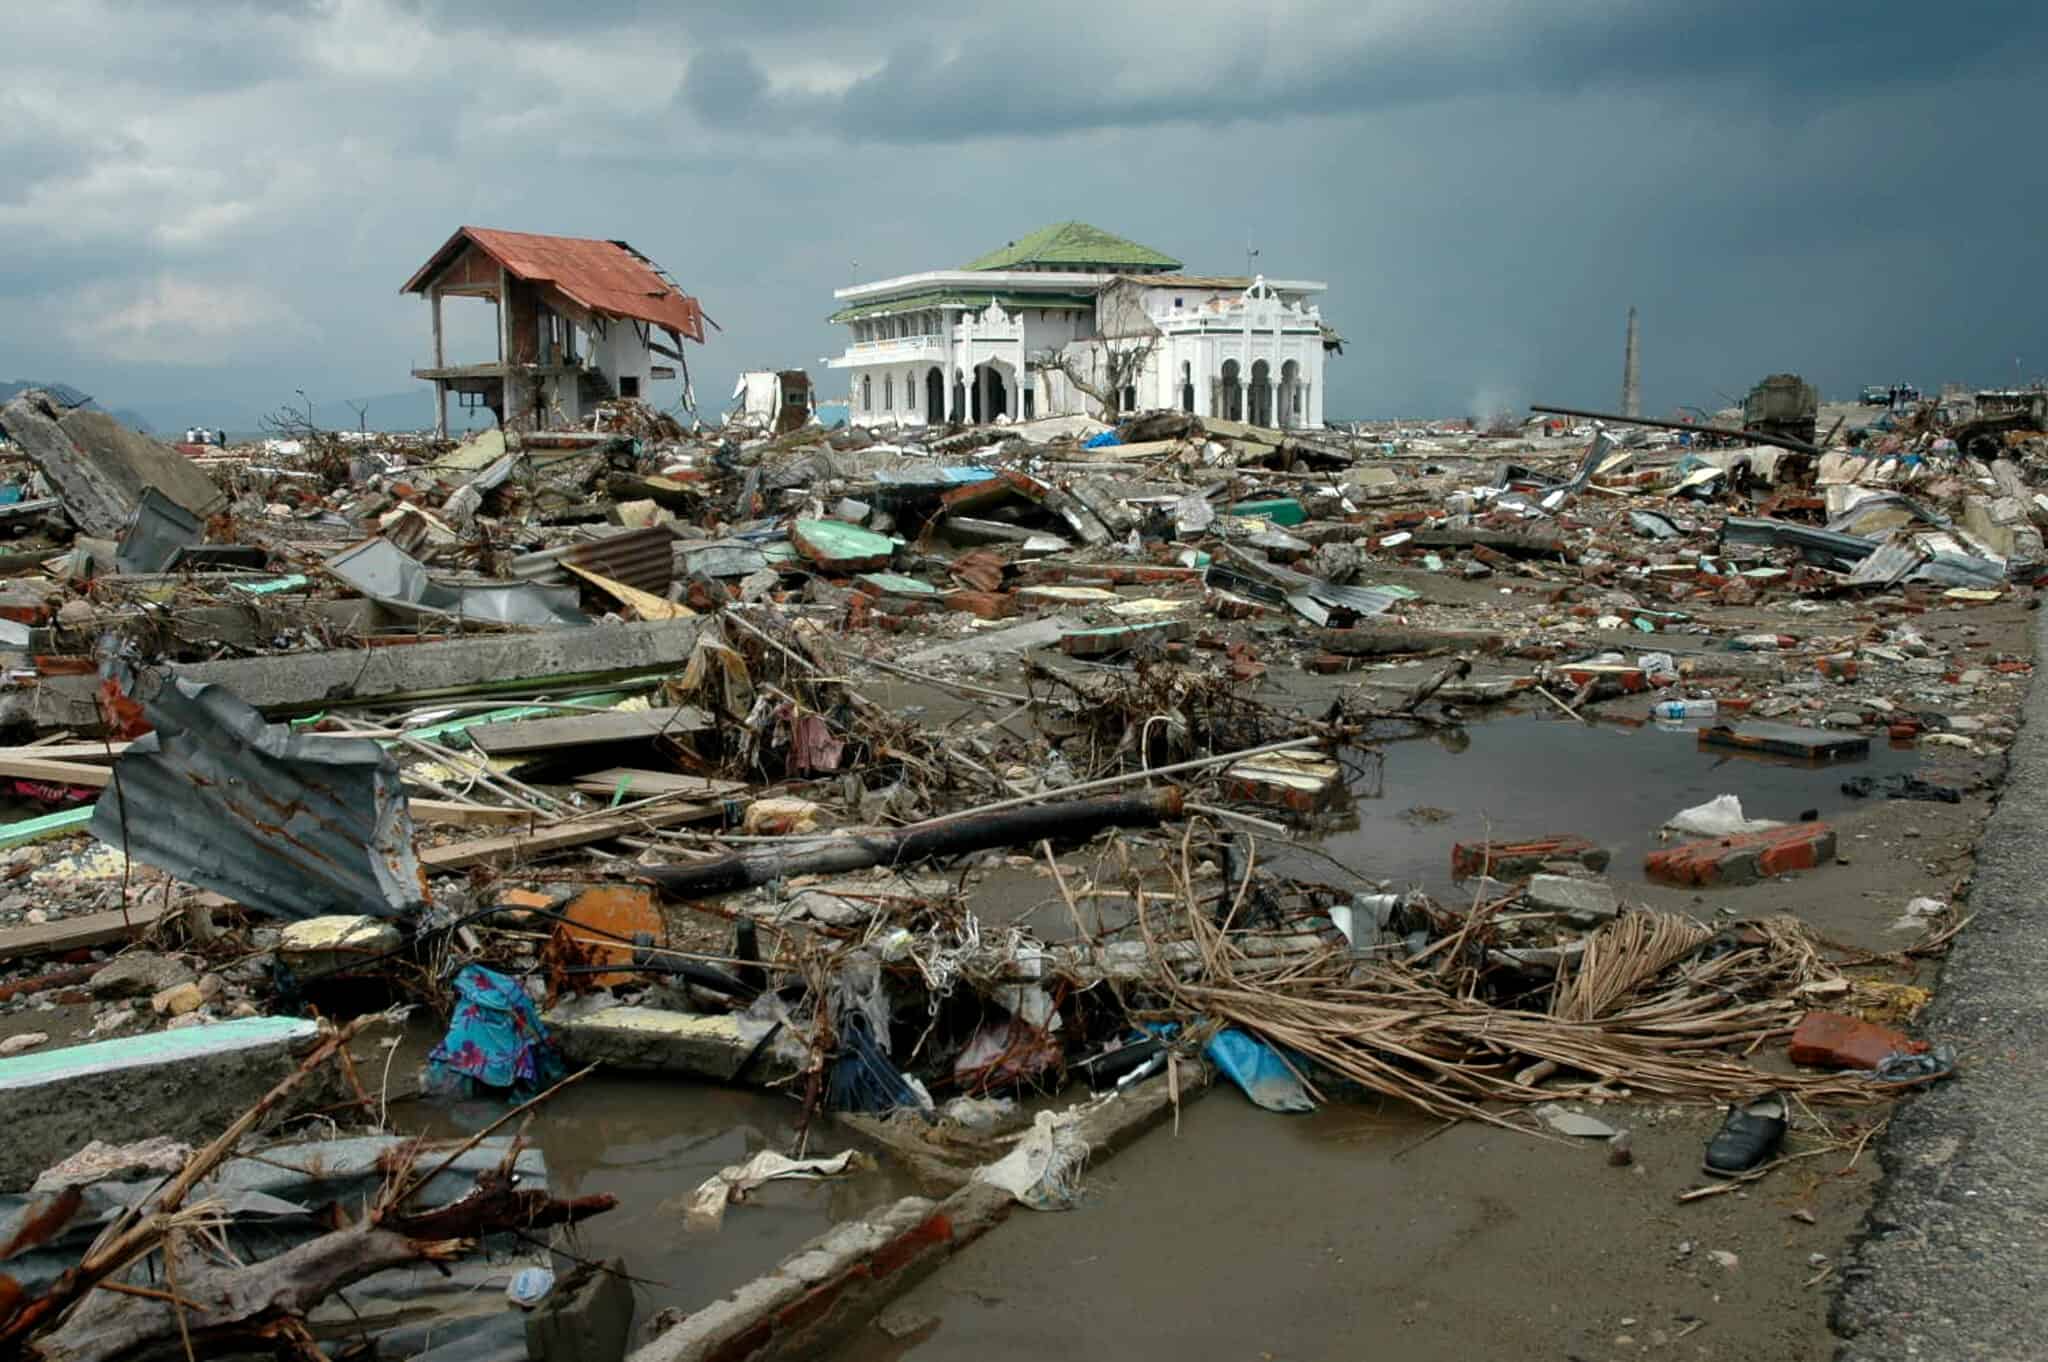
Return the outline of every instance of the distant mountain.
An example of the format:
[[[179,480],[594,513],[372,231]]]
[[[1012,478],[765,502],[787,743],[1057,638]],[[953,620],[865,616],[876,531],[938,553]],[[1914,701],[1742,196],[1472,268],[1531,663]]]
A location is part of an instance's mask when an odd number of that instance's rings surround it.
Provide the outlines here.
[[[422,383],[419,389],[351,399],[313,395],[310,420],[321,429],[406,432],[432,429],[434,417],[432,389]],[[180,431],[193,424],[226,430],[231,439],[259,437],[269,432],[265,423],[268,417],[282,414],[285,408],[303,416],[307,405],[293,392],[286,392],[278,401],[259,406],[246,402],[198,397],[178,404],[153,406],[147,412],[162,428]],[[449,414],[451,433],[493,425],[489,411],[464,412],[451,400]]]
[[[98,410],[107,410],[82,391],[70,385],[58,382],[18,380],[10,382],[0,381],[0,402],[8,401],[22,392],[32,389],[42,389],[50,392],[68,407],[83,406]],[[152,429],[149,423],[137,413],[126,409],[110,409],[109,414],[125,425],[146,432]]]

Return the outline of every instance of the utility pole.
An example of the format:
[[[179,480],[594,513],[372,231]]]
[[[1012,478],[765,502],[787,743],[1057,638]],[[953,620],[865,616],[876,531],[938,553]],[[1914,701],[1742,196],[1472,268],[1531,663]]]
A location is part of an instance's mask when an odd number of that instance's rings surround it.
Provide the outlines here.
[[[1621,396],[1621,413],[1628,417],[1640,417],[1640,384],[1637,309],[1632,305],[1628,312],[1626,334],[1624,371]]]

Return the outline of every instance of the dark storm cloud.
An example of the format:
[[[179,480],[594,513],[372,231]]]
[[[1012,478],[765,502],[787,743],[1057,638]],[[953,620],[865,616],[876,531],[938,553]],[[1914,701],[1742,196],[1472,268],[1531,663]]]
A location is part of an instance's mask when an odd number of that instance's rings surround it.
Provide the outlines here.
[[[1872,381],[2010,380],[2014,355],[2048,371],[2048,342],[2014,284],[2048,272],[2048,179],[2032,142],[2048,12],[2015,5],[1548,3],[1206,5],[1045,0],[978,11],[938,0],[906,0],[884,11],[836,2],[401,0],[407,46],[383,60],[374,9],[340,1],[225,6],[212,0],[117,0],[101,45],[59,44],[0,99],[0,314],[43,319],[0,331],[0,379],[33,370],[134,404],[310,385],[331,396],[399,391],[428,343],[424,316],[395,287],[460,222],[631,239],[696,291],[726,329],[690,358],[699,393],[714,411],[737,369],[804,363],[830,391],[845,377],[816,367],[845,337],[822,322],[838,285],[962,261],[1048,221],[1081,217],[1212,270],[1241,269],[1248,233],[1276,272],[1329,280],[1326,313],[1351,340],[1326,380],[1332,415],[1458,415],[1525,400],[1613,401],[1626,306],[1642,306],[1646,402],[1712,404],[1774,368],[1800,369],[1832,392]],[[196,286],[258,290],[309,323],[302,335],[264,331],[232,361],[159,367],[62,343],[70,299],[149,297],[162,273]],[[633,65],[632,99],[602,87],[614,62]],[[207,219],[215,195],[248,211]],[[81,102],[100,83],[120,100]]]
[[[1940,25],[1902,7],[1787,6],[1759,0],[1711,6],[1656,5],[1610,15],[1533,7],[1510,18],[1461,23],[1457,10],[1417,29],[1348,46],[1317,42],[1312,23],[1271,21],[1247,27],[1232,57],[1169,82],[1144,79],[1156,54],[1143,42],[1094,46],[1087,61],[993,59],[993,54],[1041,51],[1046,37],[1038,24],[1005,28],[1006,16],[952,49],[921,38],[894,46],[881,65],[836,95],[770,90],[761,66],[744,47],[728,44],[689,66],[678,98],[713,123],[830,131],[854,140],[934,142],[1155,126],[1163,123],[1224,124],[1364,113],[1476,91],[1574,93],[1593,88],[1658,89],[1680,103],[1739,97],[1768,98],[1791,114],[1862,92],[1956,81],[2031,79],[2042,66],[2048,9],[1987,1],[1950,7]]]

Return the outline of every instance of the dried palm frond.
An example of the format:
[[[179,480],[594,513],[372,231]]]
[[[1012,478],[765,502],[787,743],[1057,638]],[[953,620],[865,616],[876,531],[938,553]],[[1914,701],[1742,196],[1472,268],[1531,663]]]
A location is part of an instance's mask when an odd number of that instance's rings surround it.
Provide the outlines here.
[[[1541,1060],[1588,1078],[1588,1089],[1611,1095],[1623,1088],[1675,1101],[1727,1102],[1776,1086],[1813,1103],[1882,1101],[1888,1090],[1859,1075],[1766,1074],[1739,1057],[1761,1043],[1789,1032],[1805,1008],[1793,994],[1798,985],[1834,974],[1796,919],[1778,918],[1747,925],[1731,950],[1708,960],[1687,960],[1711,935],[1703,928],[1668,914],[1630,914],[1597,936],[1575,974],[1561,983],[1550,1013],[1505,1007],[1455,990],[1443,977],[1392,961],[1365,963],[1337,951],[1276,969],[1248,957],[1225,931],[1199,911],[1179,914],[1175,923],[1193,936],[1205,966],[1196,980],[1184,980],[1167,964],[1141,902],[1139,927],[1160,965],[1153,982],[1177,1012],[1238,1025],[1348,1081],[1440,1116],[1504,1122],[1483,1104],[1547,1101],[1559,1093],[1518,1084],[1515,1075]]]
[[[1576,973],[1561,966],[1551,1011],[1560,1020],[1585,1021],[1602,1016],[1710,939],[1712,933],[1700,924],[1674,914],[1659,912],[1624,913],[1588,937]]]

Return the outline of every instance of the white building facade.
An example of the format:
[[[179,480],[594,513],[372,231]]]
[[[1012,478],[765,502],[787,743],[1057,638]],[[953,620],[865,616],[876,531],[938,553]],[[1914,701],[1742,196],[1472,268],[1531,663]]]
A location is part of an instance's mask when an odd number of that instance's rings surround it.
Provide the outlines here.
[[[1341,343],[1313,300],[1327,286],[1313,281],[1184,274],[1178,261],[1081,223],[1046,228],[959,270],[930,271],[840,289],[833,321],[849,327],[849,345],[829,365],[848,374],[851,422],[916,426],[1084,413],[1113,420],[1121,412],[1163,408],[1282,429],[1317,429],[1323,425],[1324,364]]]

